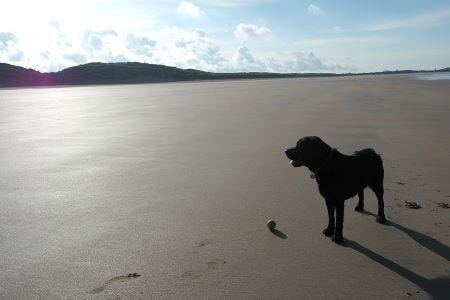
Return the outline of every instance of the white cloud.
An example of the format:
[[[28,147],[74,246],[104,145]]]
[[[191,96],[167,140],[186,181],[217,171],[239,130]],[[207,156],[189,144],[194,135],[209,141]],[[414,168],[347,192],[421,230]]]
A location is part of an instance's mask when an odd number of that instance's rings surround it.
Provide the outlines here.
[[[335,63],[325,63],[311,52],[309,53],[299,52],[294,53],[293,65],[297,72],[334,72],[338,71],[343,68],[339,65]]]
[[[89,30],[84,33],[83,40],[83,47],[91,53],[99,52],[103,50],[105,51],[109,51],[108,46],[111,46],[111,42],[115,40],[118,36],[118,32],[112,30],[95,31]]]
[[[0,32],[0,42],[5,48],[8,44],[13,43],[17,43],[17,38],[15,34],[11,32]]]
[[[200,7],[197,6],[191,2],[186,1],[182,1],[178,6],[177,11],[180,15],[187,16],[194,18],[198,18],[200,16],[201,10],[200,12]]]
[[[264,55],[252,53],[249,48],[243,46],[239,47],[230,55],[226,56],[219,45],[219,41],[210,38],[207,33],[201,30],[195,30],[189,31],[174,27],[155,32],[150,32],[138,34],[118,31],[112,29],[98,30],[87,30],[77,35],[70,35],[65,30],[64,24],[48,23],[44,34],[36,36],[10,32],[0,32],[0,61],[34,68],[40,71],[56,71],[75,65],[94,61],[105,62],[120,62],[133,61],[158,64],[216,72],[315,72],[339,70],[339,66],[331,62],[325,62],[313,54],[285,53],[278,55]],[[270,34],[262,27],[243,27],[251,30],[244,31],[247,38],[266,36]]]
[[[267,70],[265,64],[261,61],[255,58],[248,48],[244,46],[241,46],[236,49],[234,54],[230,62],[230,67],[233,71],[246,72],[262,72]]]
[[[10,32],[4,32],[0,34],[0,61],[17,65],[34,68],[40,71],[57,71],[78,64],[95,61],[104,62],[132,61],[161,64],[186,68],[194,68],[209,71],[224,70],[228,69],[228,61],[222,53],[218,42],[208,37],[204,31],[198,30],[188,31],[175,27],[162,30],[158,32],[137,35],[129,32],[120,32],[110,29],[97,31],[91,30],[85,31],[79,35],[66,35],[63,26],[54,26],[49,23],[44,36],[16,35]],[[52,38],[53,34],[57,38]]]
[[[20,62],[24,57],[24,53],[19,47],[19,41],[17,37],[14,33],[10,32],[0,32],[0,62],[4,61],[14,63]]]
[[[145,36],[135,36],[134,34],[130,33],[129,33],[126,38],[126,47],[131,51],[137,54],[146,55],[152,56],[151,52],[155,45],[156,45],[156,41],[153,40]]]
[[[307,9],[309,14],[315,16],[321,16],[325,15],[325,13],[319,6],[312,4],[310,4]]]
[[[272,35],[272,31],[268,28],[264,27],[258,27],[257,25],[251,24],[246,24],[240,23],[242,24],[237,25],[236,30],[235,28],[234,34],[237,39],[241,41],[245,41],[254,38],[266,38],[271,36]]]
[[[258,56],[252,53],[247,47],[242,46],[237,48],[233,56],[230,61],[230,71],[259,72],[297,73],[341,72],[340,73],[355,71],[355,69],[349,66],[344,66],[330,59],[326,60],[318,57],[311,52],[307,53],[299,51],[295,52],[279,53],[278,55]]]
[[[87,62],[87,60],[86,55],[79,53],[73,53],[69,54],[63,54],[63,59],[71,61],[77,64],[83,64]],[[50,58],[50,54],[48,52],[44,52],[43,54],[42,52],[43,57],[48,59]]]
[[[308,53],[300,51],[287,53],[277,57],[271,57],[265,61],[268,71],[272,72],[293,73],[342,73],[354,71],[356,70],[350,66],[343,65],[331,59],[320,58],[311,52]]]
[[[156,37],[157,43],[154,50],[152,60],[153,63],[175,66],[183,68],[193,68],[208,71],[222,70],[226,68],[226,61],[217,42],[208,37],[206,33],[200,30],[187,31],[174,27],[160,31]]]
[[[442,21],[450,19],[450,8],[442,9],[441,10],[431,11],[407,18],[394,19],[388,20],[379,21],[372,24],[366,27],[366,30],[371,31],[376,31],[396,29],[417,27],[429,25],[438,23]]]

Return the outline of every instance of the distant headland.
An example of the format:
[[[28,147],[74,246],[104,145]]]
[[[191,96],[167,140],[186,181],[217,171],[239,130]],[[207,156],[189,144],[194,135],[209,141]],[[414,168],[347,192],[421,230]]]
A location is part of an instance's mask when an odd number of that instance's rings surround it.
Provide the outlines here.
[[[343,74],[329,73],[276,73],[254,72],[228,73],[218,73],[208,72],[192,69],[183,69],[162,65],[132,62],[114,63],[102,63],[94,62],[67,68],[58,72],[42,73],[38,71],[4,63],[0,63],[0,87],[24,87],[74,85],[128,84],[145,83],[154,83],[188,81],[215,80],[250,79],[287,78],[310,77],[324,77],[358,75],[401,74],[424,72],[449,72],[450,68],[445,68],[437,70],[404,70],[388,71],[368,73],[347,73]]]

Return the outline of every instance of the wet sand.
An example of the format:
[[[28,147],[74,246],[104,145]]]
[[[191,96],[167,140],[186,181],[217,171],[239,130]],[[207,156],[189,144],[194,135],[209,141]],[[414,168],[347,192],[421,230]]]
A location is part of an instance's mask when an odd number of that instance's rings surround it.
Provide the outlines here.
[[[449,81],[421,81],[410,75],[293,79],[80,87],[45,89],[0,89],[0,268],[0,298],[163,298],[344,299],[357,298],[372,299],[389,298],[442,299],[450,294],[450,211],[437,204],[450,202],[450,85]],[[357,199],[347,200],[343,246],[336,245],[320,233],[327,223],[325,205],[306,169],[293,169],[283,151],[304,135],[317,135],[346,154],[370,146],[382,154],[385,170],[385,198],[387,226],[375,223],[376,199],[372,192],[366,191],[366,214],[354,212]],[[265,227],[268,219],[277,221],[278,235],[273,234]],[[417,210],[406,208],[405,201],[418,203],[423,207]]]

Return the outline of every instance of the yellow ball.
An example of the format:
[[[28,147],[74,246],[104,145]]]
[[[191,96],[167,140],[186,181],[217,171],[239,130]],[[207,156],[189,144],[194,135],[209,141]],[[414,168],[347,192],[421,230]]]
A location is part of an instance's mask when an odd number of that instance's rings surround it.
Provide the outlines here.
[[[267,222],[267,226],[270,230],[274,230],[276,226],[276,222],[274,220],[270,220]]]

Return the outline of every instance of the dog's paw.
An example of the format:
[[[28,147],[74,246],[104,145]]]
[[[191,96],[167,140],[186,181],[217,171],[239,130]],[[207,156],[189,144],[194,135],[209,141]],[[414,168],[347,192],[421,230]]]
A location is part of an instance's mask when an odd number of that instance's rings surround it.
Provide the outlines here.
[[[332,237],[334,233],[335,229],[336,228],[331,227],[327,227],[323,230],[323,234],[328,237]]]
[[[364,211],[364,207],[363,206],[359,206],[359,205],[355,207],[354,210],[358,212],[363,212]]]
[[[338,244],[342,244],[344,240],[342,235],[338,235],[334,234],[332,237],[332,241]]]
[[[386,219],[385,216],[377,216],[376,221],[381,224],[385,224],[386,223]]]

